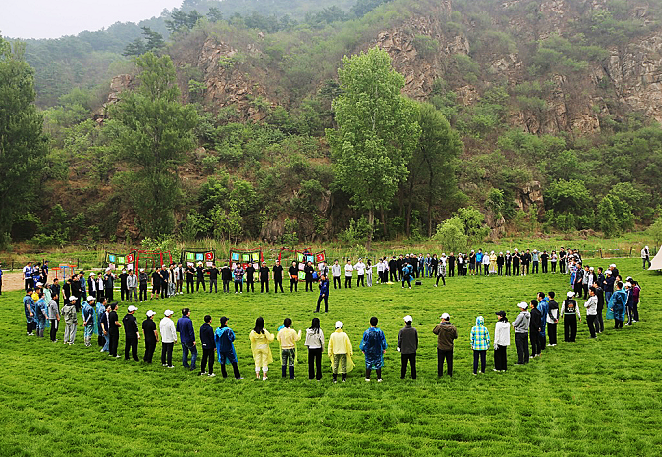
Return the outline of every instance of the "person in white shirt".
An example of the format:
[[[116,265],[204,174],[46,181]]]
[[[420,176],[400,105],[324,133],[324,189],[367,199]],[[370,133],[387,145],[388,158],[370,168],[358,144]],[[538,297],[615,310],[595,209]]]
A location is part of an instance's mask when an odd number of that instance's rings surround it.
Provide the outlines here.
[[[383,277],[384,267],[383,259],[379,259],[377,264],[378,280],[378,284],[382,282]]]
[[[598,299],[595,287],[590,287],[589,292],[589,298],[584,305],[586,309],[587,319],[587,323],[590,333],[590,338],[597,339],[595,327],[595,323],[597,318],[597,311]]]
[[[351,288],[351,283],[353,272],[353,267],[350,260],[348,259],[346,264],[344,268],[345,272],[345,288]]]
[[[652,266],[650,261],[649,254],[649,248],[650,247],[646,246],[641,250],[641,257],[643,264],[643,269],[646,269],[646,263],[648,263],[648,267]]]
[[[367,285],[368,287],[372,287],[373,283],[373,273],[372,269],[374,268],[371,262],[371,260],[366,261],[368,262],[366,268],[366,279]]]
[[[507,348],[510,344],[510,325],[508,322],[505,311],[500,311],[495,313],[499,319],[495,325],[494,352],[494,360],[495,366],[494,371],[501,372],[505,372],[507,369]]]
[[[342,270],[338,260],[336,259],[333,264],[331,270],[332,270],[334,289],[338,288],[342,289],[341,282],[341,274]],[[336,284],[337,282],[337,286],[336,288]]]
[[[354,269],[356,269],[357,273],[357,287],[359,287],[359,283],[360,284],[365,287],[364,276],[365,278],[365,271],[366,267],[361,258],[359,258],[357,263],[358,264],[354,265]]]
[[[167,309],[164,313],[164,317],[160,322],[159,327],[162,344],[162,349],[161,360],[162,366],[166,366],[169,368],[174,368],[172,361],[172,355],[174,344],[177,340],[177,335],[175,325],[171,317],[175,313],[171,310]]]

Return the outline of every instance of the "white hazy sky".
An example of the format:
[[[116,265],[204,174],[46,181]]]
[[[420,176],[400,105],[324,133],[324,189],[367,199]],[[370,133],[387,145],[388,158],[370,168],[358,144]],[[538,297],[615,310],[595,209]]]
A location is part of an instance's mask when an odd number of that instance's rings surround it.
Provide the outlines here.
[[[165,9],[180,8],[182,0],[60,0],[0,0],[0,35],[13,38],[56,38],[66,35],[75,35],[84,30],[93,31],[109,26],[118,21],[125,22],[135,22],[157,16]]]

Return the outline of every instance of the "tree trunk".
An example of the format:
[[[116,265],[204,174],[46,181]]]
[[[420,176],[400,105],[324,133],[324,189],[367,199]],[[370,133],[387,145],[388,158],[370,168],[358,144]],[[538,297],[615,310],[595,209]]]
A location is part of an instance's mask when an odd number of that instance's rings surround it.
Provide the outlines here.
[[[383,231],[384,238],[387,238],[387,229],[385,212],[383,207],[380,208],[381,214],[381,215]]]
[[[409,183],[408,196],[407,200],[406,213],[405,232],[407,237],[410,237],[411,233],[411,217],[413,202],[413,192],[414,182],[412,177]]]
[[[374,214],[374,210],[375,209],[371,208],[368,213],[368,218],[369,230],[368,237],[366,243],[366,250],[370,251],[371,247],[371,244],[373,236]]]

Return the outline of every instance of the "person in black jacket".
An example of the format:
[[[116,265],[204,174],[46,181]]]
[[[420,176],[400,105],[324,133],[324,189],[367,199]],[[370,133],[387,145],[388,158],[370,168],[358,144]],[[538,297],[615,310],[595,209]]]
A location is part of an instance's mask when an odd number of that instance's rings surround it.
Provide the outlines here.
[[[261,285],[261,293],[264,293],[266,288],[266,293],[269,293],[269,273],[270,271],[266,264],[266,262],[262,262],[262,265],[259,270],[259,278]]]
[[[71,279],[71,296],[75,296],[77,299],[75,304],[77,312],[80,312],[82,307],[82,302],[81,298],[82,294],[82,291],[78,275],[74,275]]]
[[[450,277],[454,277],[455,275],[455,266],[456,258],[453,251],[452,251],[448,257],[448,276]]]
[[[205,315],[203,324],[200,328],[200,342],[203,350],[200,375],[204,375],[206,373],[205,369],[208,362],[208,377],[215,377],[213,370],[215,348],[214,331],[210,324],[212,317],[209,315]]]
[[[247,292],[254,292],[254,275],[256,271],[255,266],[251,263],[249,263],[247,268],[246,269],[246,286]]]
[[[137,309],[134,305],[130,305],[127,310],[127,313],[122,320],[125,331],[125,361],[129,361],[129,351],[131,350],[134,361],[138,361],[137,350],[138,340],[140,337],[136,319],[134,314]]]
[[[542,319],[541,312],[537,308],[538,300],[530,300],[530,321],[529,332],[531,348],[531,352],[530,359],[541,355],[540,338],[539,333],[542,327],[541,320]]]
[[[121,274],[119,276],[121,284],[121,301],[124,301],[129,299],[129,292],[128,288],[127,283],[128,274],[126,269],[123,269]]]
[[[297,291],[298,275],[298,270],[296,266],[296,261],[293,261],[288,271],[290,278],[290,292],[295,291]]]
[[[204,291],[206,291],[205,285],[204,274],[204,270],[202,264],[202,262],[198,262],[196,269],[196,292],[200,291],[199,290],[200,284],[202,284],[203,290]]]
[[[388,262],[389,268],[389,280],[392,282],[397,282],[398,280],[398,271],[399,271],[398,267],[398,263],[396,259],[396,256],[393,256],[391,260]]]
[[[212,293],[212,289],[214,289],[216,294],[217,292],[217,283],[219,272],[218,268],[216,266],[214,262],[211,267],[207,269],[207,273],[209,274],[210,290],[210,294]]]
[[[272,269],[273,273],[274,285],[275,293],[278,293],[278,289],[280,286],[281,293],[284,293],[282,285],[283,277],[283,268],[281,264],[280,260],[276,260],[276,265]]]
[[[229,265],[229,263],[225,263],[227,264],[221,268],[221,278],[223,282],[223,292],[231,293],[230,292],[230,283],[232,279],[232,271]]]
[[[105,274],[103,278],[104,291],[106,299],[110,302],[113,301],[114,291],[114,282],[116,278],[115,276],[108,267]]]
[[[138,278],[139,286],[139,302],[147,301],[147,293],[149,277],[145,272],[145,268],[141,268],[139,274]]]
[[[196,274],[196,270],[191,262],[188,262],[186,268],[186,282],[187,294],[190,293],[194,292],[194,275]]]
[[[117,353],[118,344],[119,340],[119,328],[123,325],[119,322],[119,318],[117,313],[118,303],[113,301],[110,305],[111,310],[108,316],[109,336],[109,355],[116,358],[121,357]]]
[[[144,337],[145,345],[145,352],[143,360],[147,363],[152,363],[153,356],[158,340],[158,334],[156,324],[153,320],[153,317],[156,313],[150,309],[146,314],[147,318],[142,322],[142,328]]]
[[[503,253],[501,251],[497,257],[497,273],[499,276],[503,275],[503,268],[505,263],[505,259]]]
[[[560,312],[558,302],[555,301],[555,292],[551,291],[548,294],[549,299],[548,303],[548,307],[547,332],[549,340],[549,346],[557,346],[557,328],[559,317]]]
[[[305,267],[304,268],[306,288],[305,290],[308,291],[310,287],[310,290],[312,293],[313,289],[313,279],[314,267],[312,266],[312,262],[309,261]]]
[[[165,265],[162,265],[159,273],[160,279],[161,277],[160,286],[161,298],[163,299],[168,297],[168,286],[169,272]]]

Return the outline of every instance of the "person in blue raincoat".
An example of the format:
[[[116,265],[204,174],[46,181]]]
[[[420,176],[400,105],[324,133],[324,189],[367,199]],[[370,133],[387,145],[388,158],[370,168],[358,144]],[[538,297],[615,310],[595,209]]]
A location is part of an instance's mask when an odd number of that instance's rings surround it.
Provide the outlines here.
[[[624,285],[620,280],[614,284],[615,291],[612,295],[609,301],[608,305],[608,309],[613,313],[613,317],[615,321],[615,329],[623,328],[623,323],[625,315],[625,307],[628,298],[626,293],[623,289]]]
[[[44,329],[47,325],[48,321],[48,305],[45,300],[43,292],[40,290],[38,293],[38,300],[35,304],[35,321],[37,325],[37,337],[44,337]]]
[[[104,337],[103,330],[101,326],[102,315],[106,313],[106,301],[105,297],[96,303],[96,312],[94,318],[95,332],[98,336],[98,345],[103,348],[106,342],[106,338]]]
[[[372,368],[376,370],[378,383],[382,381],[382,374],[381,370],[384,364],[384,354],[388,346],[383,331],[377,327],[378,321],[377,317],[370,318],[370,327],[364,332],[362,340],[360,344],[360,350],[365,354],[366,372],[365,380],[369,383]]]
[[[411,289],[411,285],[413,268],[411,264],[407,263],[403,265],[402,270],[402,288],[404,288],[405,282],[406,281],[408,285],[409,289]]]
[[[26,291],[26,294],[23,299],[25,315],[26,315],[27,327],[27,336],[32,336],[35,334],[33,332],[36,327],[35,304],[32,298],[33,289],[29,287]]]
[[[82,306],[82,315],[84,331],[84,343],[87,348],[91,346],[92,333],[97,333],[97,331],[95,323],[97,315],[96,311],[94,307],[95,298],[92,296],[88,296],[87,300],[83,301]]]
[[[214,337],[217,351],[217,358],[218,362],[221,366],[221,370],[223,378],[227,378],[226,363],[228,361],[232,364],[234,372],[235,379],[243,379],[240,375],[238,367],[238,360],[234,346],[235,334],[233,330],[227,325],[229,318],[224,316],[220,318],[221,326],[216,329]]]

